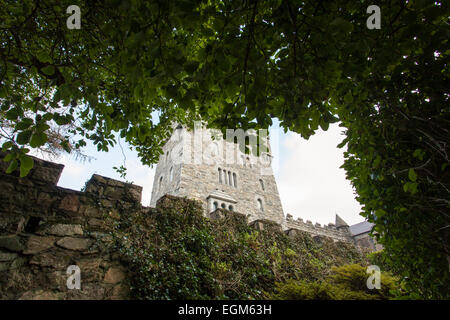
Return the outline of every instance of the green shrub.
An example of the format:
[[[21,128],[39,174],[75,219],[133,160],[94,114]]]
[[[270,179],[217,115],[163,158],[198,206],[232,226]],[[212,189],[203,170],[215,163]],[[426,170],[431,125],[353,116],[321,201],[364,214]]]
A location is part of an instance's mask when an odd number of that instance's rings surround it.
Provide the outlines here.
[[[275,283],[283,283],[291,279],[313,281],[327,277],[331,272],[331,267],[356,262],[363,262],[362,257],[352,244],[338,243],[325,239],[319,243],[315,242],[309,234],[301,233],[292,239],[270,222],[264,223],[264,230],[258,231],[249,226],[246,217],[240,214],[226,212],[225,217],[217,221],[212,221],[204,217],[201,205],[195,202],[176,198],[165,198],[158,208],[145,212],[124,213],[116,223],[113,234],[114,242],[114,250],[118,252],[131,273],[130,282],[132,298],[139,299],[264,299],[274,292]],[[319,286],[307,289],[298,296],[315,297],[328,300],[328,290]]]
[[[277,283],[276,286],[275,293],[269,295],[268,297],[272,299],[287,300],[329,300],[333,299],[333,295],[331,285],[325,282],[319,281],[308,282],[303,280],[296,281],[291,279],[284,283]]]
[[[305,299],[324,300],[368,300],[391,299],[397,298],[400,292],[397,280],[387,273],[381,273],[381,289],[368,289],[366,283],[369,276],[366,272],[366,268],[358,264],[353,264],[332,268],[332,272],[329,276],[322,280],[310,281],[310,282],[302,280],[296,281],[291,279],[283,283],[277,283],[276,288],[274,293],[268,295],[268,297],[274,299],[301,300]]]

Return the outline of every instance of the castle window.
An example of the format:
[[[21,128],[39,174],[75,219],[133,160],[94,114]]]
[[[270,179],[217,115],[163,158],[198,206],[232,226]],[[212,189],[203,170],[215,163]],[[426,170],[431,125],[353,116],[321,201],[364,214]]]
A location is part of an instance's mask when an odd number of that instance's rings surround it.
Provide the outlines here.
[[[234,187],[237,188],[237,177],[236,173],[233,173],[233,177]]]
[[[161,176],[159,180],[158,189],[158,191],[161,191],[162,183],[163,180],[163,176]]]
[[[262,200],[259,198],[257,200],[258,208],[260,211],[264,211],[263,204]]]
[[[221,168],[218,168],[219,179],[219,183],[222,183],[222,172]]]
[[[223,209],[226,209],[226,207],[225,203],[222,203],[221,206]]]
[[[262,190],[264,191],[265,189],[264,185],[264,181],[261,179],[259,179],[260,185]]]
[[[214,211],[218,209],[218,203],[216,200],[213,204]]]
[[[233,211],[233,206],[231,205],[229,205],[229,211]]]
[[[232,176],[230,171],[228,171],[228,183],[231,187],[232,185]]]
[[[171,182],[173,179],[173,167],[171,167],[169,172],[170,180]]]

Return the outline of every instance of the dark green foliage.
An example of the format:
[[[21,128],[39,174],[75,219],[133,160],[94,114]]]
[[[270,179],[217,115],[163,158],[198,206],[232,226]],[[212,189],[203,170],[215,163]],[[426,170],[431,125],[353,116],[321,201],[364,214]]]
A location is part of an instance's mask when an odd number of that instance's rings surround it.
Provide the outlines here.
[[[318,280],[329,274],[332,266],[364,261],[355,248],[351,244],[335,243],[331,240],[318,244],[308,234],[303,234],[293,239],[288,237],[274,226],[267,223],[263,231],[257,231],[248,225],[245,217],[237,213],[228,213],[223,220],[211,221],[203,216],[201,206],[196,202],[165,197],[156,210],[145,213],[128,214],[117,223],[113,234],[116,247],[131,271],[131,283],[133,297],[140,299],[261,299],[267,297],[267,293],[273,291],[275,283],[295,279]]]

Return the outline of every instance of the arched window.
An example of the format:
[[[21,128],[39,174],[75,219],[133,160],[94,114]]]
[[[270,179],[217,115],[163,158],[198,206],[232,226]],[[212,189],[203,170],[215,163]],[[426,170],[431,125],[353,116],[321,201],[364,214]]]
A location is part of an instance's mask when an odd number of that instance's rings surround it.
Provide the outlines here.
[[[170,183],[173,179],[173,167],[171,167],[169,173]]]
[[[231,205],[229,205],[229,211],[233,211],[233,206]]]
[[[231,187],[232,185],[232,176],[230,171],[228,171],[228,183]]]
[[[161,176],[159,180],[158,189],[158,191],[161,191],[162,183],[163,180],[163,176]]]
[[[246,159],[249,167],[252,168],[252,163],[250,157],[247,157]]]
[[[237,188],[237,177],[236,173],[233,173],[233,177],[234,187]]]
[[[220,183],[222,183],[222,169],[220,168],[218,168],[219,182]]]
[[[262,200],[259,198],[257,200],[258,208],[260,211],[264,211],[263,204]]]
[[[216,200],[213,204],[213,207],[214,211],[218,209],[218,203]]]
[[[226,207],[225,203],[222,203],[221,206],[223,209],[226,209]]]
[[[259,179],[260,185],[262,190],[264,191],[265,189],[264,185],[264,181],[261,179]]]

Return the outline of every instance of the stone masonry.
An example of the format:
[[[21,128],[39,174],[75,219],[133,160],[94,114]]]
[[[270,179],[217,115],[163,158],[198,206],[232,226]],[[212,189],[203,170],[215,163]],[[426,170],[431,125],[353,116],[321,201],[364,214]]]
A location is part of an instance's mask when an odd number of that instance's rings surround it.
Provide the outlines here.
[[[180,125],[174,127],[174,132],[163,147],[164,154],[160,157],[156,169],[150,206],[155,206],[157,200],[166,194],[199,200],[203,203],[206,217],[217,208],[221,208],[246,214],[250,222],[259,219],[267,219],[283,225],[284,221],[284,215],[276,184],[270,164],[264,165],[271,157],[270,152],[265,153],[260,157],[242,152],[235,143],[229,142],[222,138],[219,133],[211,129],[199,128],[191,131]],[[265,156],[266,162],[260,160]]]
[[[107,222],[106,216],[117,218],[120,211],[133,210],[140,207],[142,187],[137,186],[95,175],[88,181],[84,192],[70,190],[56,186],[64,166],[34,158],[35,166],[26,178],[18,178],[18,171],[5,175],[6,163],[1,161],[5,154],[0,155],[0,299],[122,299],[127,297],[128,288],[124,282],[126,271],[119,261],[115,253],[108,250],[107,244],[111,237],[108,233],[111,227]],[[79,266],[81,273],[81,290],[67,288],[67,268],[72,265]]]

